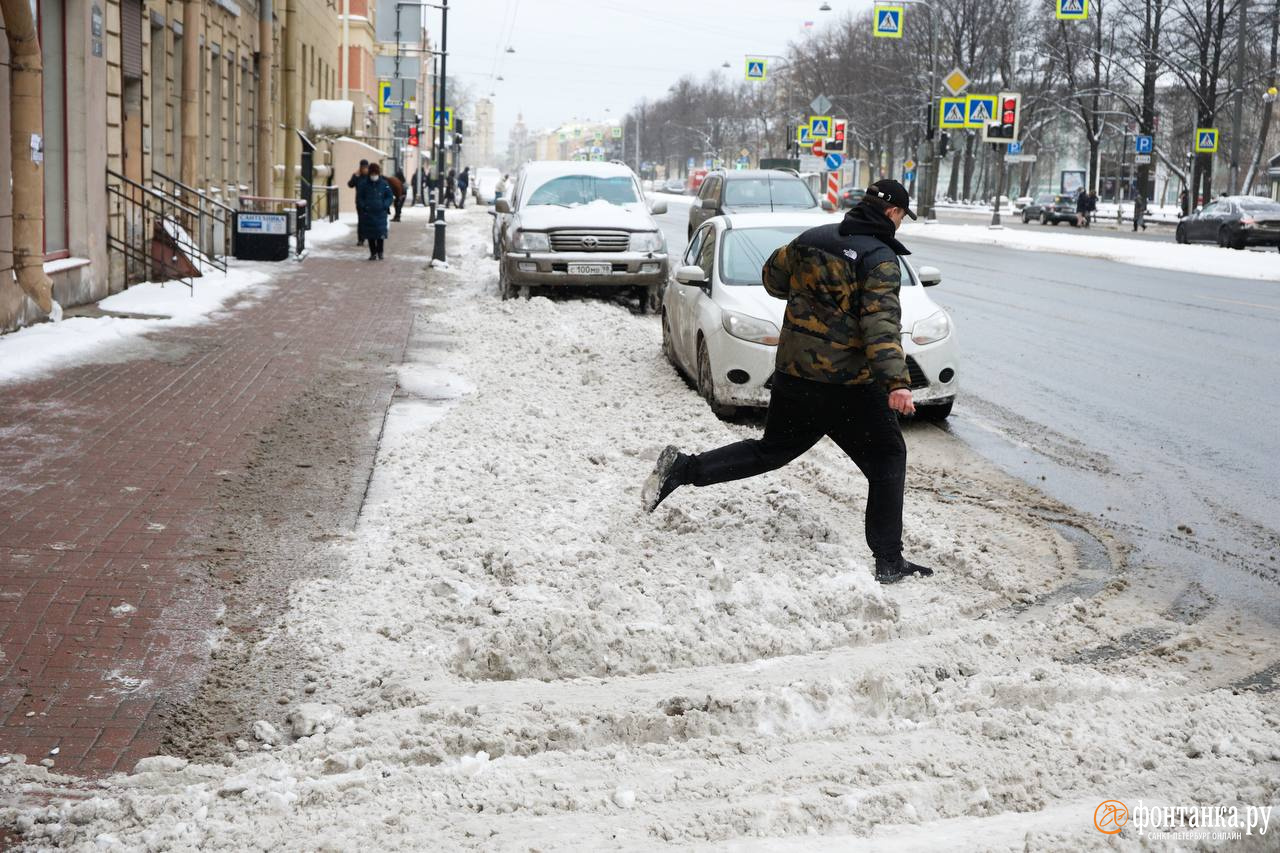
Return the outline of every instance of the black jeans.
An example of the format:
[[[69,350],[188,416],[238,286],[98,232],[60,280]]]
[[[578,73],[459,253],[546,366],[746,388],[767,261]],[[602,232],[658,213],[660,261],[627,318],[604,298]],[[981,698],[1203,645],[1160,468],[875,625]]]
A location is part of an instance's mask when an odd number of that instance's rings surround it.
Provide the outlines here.
[[[864,523],[866,541],[874,556],[894,560],[902,553],[902,520],[906,465],[906,448],[896,414],[888,408],[887,394],[879,385],[837,386],[776,374],[763,437],[735,443],[692,457],[685,479],[697,487],[746,478],[780,468],[809,450],[824,436],[829,436],[852,460],[868,480],[869,490]]]

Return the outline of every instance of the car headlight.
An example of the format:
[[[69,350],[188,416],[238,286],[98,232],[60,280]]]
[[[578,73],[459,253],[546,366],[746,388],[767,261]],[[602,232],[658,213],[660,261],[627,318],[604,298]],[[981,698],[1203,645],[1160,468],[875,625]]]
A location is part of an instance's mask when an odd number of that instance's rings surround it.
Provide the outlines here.
[[[927,317],[914,323],[911,332],[911,340],[918,345],[929,344],[943,339],[951,334],[951,321],[945,310],[939,310]]]
[[[516,251],[533,252],[544,252],[549,251],[550,247],[548,234],[544,233],[517,231],[514,240],[514,247]]]
[[[642,253],[662,251],[663,246],[663,240],[662,235],[658,232],[638,232],[632,234],[630,238],[630,251]]]
[[[779,343],[779,330],[773,323],[746,315],[730,311],[724,311],[722,315],[722,323],[724,330],[732,336],[746,341],[774,346]]]

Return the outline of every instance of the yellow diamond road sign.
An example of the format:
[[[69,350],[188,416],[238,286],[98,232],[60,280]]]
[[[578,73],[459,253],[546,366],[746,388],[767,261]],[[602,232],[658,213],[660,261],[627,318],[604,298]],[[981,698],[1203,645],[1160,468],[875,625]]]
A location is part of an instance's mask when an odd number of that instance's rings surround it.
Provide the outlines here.
[[[954,95],[959,95],[971,82],[961,69],[957,67],[944,77],[942,82],[947,89]]]

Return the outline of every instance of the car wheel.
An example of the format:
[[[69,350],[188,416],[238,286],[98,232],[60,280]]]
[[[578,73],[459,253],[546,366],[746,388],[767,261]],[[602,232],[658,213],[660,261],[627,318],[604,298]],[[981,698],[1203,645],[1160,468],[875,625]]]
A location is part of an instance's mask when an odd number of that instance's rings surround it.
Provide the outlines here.
[[[1025,210],[1022,215],[1022,220],[1023,224],[1029,224],[1029,215]]]
[[[952,411],[954,398],[952,398],[940,403],[921,404],[916,406],[915,415],[917,419],[930,422],[940,422],[948,418]]]
[[[662,336],[662,352],[671,365],[676,369],[678,373],[681,372],[675,350],[675,343],[669,325],[669,319],[665,310],[661,312]]]
[[[1040,219],[1041,225],[1047,225],[1049,222],[1049,218],[1046,213],[1042,213]]]
[[[697,388],[700,394],[708,404],[713,414],[722,419],[731,418],[736,412],[736,407],[723,405],[716,401],[714,379],[707,349],[704,341],[700,339],[698,343],[698,357]]]
[[[1182,224],[1179,224],[1175,230],[1175,242],[1179,244],[1186,244],[1189,242],[1184,228]]]

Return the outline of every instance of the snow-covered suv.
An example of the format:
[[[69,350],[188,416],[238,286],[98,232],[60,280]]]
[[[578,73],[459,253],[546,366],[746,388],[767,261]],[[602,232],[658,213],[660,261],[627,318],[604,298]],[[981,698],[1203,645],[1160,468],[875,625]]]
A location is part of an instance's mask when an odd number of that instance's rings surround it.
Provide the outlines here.
[[[502,298],[528,297],[533,287],[629,289],[639,300],[641,310],[657,310],[668,269],[666,241],[652,215],[666,213],[666,201],[647,199],[634,173],[622,163],[555,161],[528,163],[520,170],[511,196],[495,202],[495,253],[500,262],[499,275]]]

